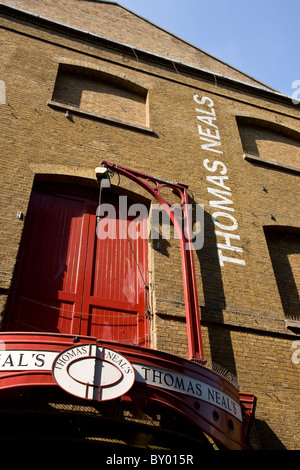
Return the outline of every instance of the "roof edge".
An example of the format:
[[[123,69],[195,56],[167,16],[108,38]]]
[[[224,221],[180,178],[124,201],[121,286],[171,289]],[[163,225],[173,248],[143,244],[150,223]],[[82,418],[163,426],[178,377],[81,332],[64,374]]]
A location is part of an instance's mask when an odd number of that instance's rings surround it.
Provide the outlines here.
[[[107,2],[104,0],[103,3],[108,3],[117,5],[122,8],[131,13],[155,27],[177,39],[200,52],[226,66],[252,80],[266,88],[267,88],[278,93],[280,93],[279,91],[250,75],[228,63],[217,57],[211,54],[190,42],[178,36],[166,29],[156,24],[144,17],[125,7],[118,2],[108,1]],[[101,3],[101,0],[100,1],[97,3]]]
[[[217,78],[228,83],[229,82],[243,88],[250,89],[261,95],[262,94],[272,95],[277,98],[283,100],[291,100],[291,97],[285,94],[270,88],[266,88],[238,80],[227,76],[178,61],[156,54],[152,52],[143,50],[127,44],[118,42],[99,35],[64,24],[33,13],[4,4],[0,1],[0,12],[11,14],[11,16],[18,16],[23,17],[24,20],[34,22],[55,30],[54,27],[58,27],[67,34],[78,35],[82,35],[91,42],[100,41],[108,47],[117,47],[133,52],[136,59],[138,53],[157,62],[163,62],[167,64],[177,72],[179,67],[180,67],[184,70],[200,73],[215,82]],[[109,2],[117,5],[119,4],[116,2]]]

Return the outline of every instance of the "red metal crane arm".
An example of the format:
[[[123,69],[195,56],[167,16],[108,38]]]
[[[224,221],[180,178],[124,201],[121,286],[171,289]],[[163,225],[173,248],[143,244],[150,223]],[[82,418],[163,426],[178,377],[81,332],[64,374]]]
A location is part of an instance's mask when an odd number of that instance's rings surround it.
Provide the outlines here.
[[[148,192],[161,204],[168,214],[174,225],[180,241],[185,304],[187,329],[189,356],[190,360],[199,361],[204,362],[200,318],[193,252],[191,223],[188,202],[188,186],[180,183],[172,183],[146,174],[138,171],[134,170],[103,160],[100,164],[109,170],[115,172],[128,178],[141,186]],[[161,189],[168,186],[181,200],[180,206],[182,211],[180,220],[173,209],[173,205],[168,202],[161,194]]]

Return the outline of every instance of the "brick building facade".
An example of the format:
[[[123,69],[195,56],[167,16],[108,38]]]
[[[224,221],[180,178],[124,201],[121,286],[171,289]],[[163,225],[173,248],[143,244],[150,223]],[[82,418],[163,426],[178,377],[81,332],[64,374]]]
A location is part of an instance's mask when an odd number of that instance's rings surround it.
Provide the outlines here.
[[[22,439],[29,412],[35,426],[42,413],[48,424],[45,440],[52,436],[55,419],[61,424],[62,436],[103,446],[118,440],[127,446],[175,449],[179,441],[190,448],[295,449],[300,447],[299,408],[300,341],[299,337],[300,229],[299,205],[300,139],[299,108],[291,99],[165,31],[114,2],[73,0],[32,2],[25,0],[7,0],[0,3],[2,60],[0,78],[2,86],[1,123],[1,265],[0,269],[2,410],[7,427],[1,430],[1,440]],[[85,297],[85,288],[73,298],[65,285],[68,271],[79,272],[96,259],[100,270],[82,277],[94,279],[103,274],[104,253],[91,236],[94,221],[89,203],[95,210],[100,192],[94,170],[107,160],[112,188],[101,190],[104,203],[111,203],[122,196],[147,208],[149,216],[142,222],[149,225],[159,202],[179,203],[185,187],[195,223],[196,240],[190,279],[182,268],[183,250],[172,225],[169,237],[163,238],[164,225],[158,225],[156,236],[135,245],[124,237],[116,249],[105,245],[114,262],[107,261],[113,274],[105,274],[104,294],[93,284],[94,299]],[[115,399],[97,402],[79,399],[56,387],[49,374],[35,383],[20,366],[28,362],[24,351],[49,349],[49,344],[58,344],[59,334],[63,340],[56,353],[75,344],[84,344],[94,338],[135,364],[134,356],[149,354],[144,381],[150,404],[142,402],[143,393],[125,393]],[[214,380],[219,391],[240,402],[243,414],[242,427],[235,436],[237,423],[220,412],[235,413],[218,402],[217,391],[213,402],[197,400],[197,383],[190,383],[192,401],[179,406],[178,397],[159,396],[172,385],[175,376],[161,371],[176,358],[173,375],[191,367],[189,376],[210,387]],[[139,303],[138,324],[131,336],[124,339],[130,326],[124,311]],[[99,302],[116,280],[127,290],[111,295],[112,308]],[[197,302],[187,322],[187,289],[196,287]],[[109,333],[93,318],[110,310]],[[67,233],[75,237],[67,246],[53,244],[57,237],[63,240]],[[120,301],[122,322],[113,323],[111,311],[117,312]],[[18,433],[9,417],[18,409]],[[99,430],[97,419],[106,421],[106,434]],[[139,183],[147,181],[150,174],[152,192]],[[63,206],[64,222],[57,215],[57,208]],[[57,207],[58,199],[73,202]],[[36,439],[34,425],[27,435]],[[23,372],[6,379],[14,369]],[[129,263],[120,274],[123,258]],[[7,353],[19,350],[18,359]],[[79,258],[92,250],[83,263]],[[110,423],[118,422],[118,434]],[[80,423],[81,434],[73,423]]]

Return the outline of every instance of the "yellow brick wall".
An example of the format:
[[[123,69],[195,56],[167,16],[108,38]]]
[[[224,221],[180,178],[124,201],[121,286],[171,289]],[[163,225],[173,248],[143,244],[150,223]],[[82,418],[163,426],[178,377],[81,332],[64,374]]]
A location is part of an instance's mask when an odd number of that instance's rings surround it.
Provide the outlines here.
[[[236,117],[245,116],[279,124],[300,133],[299,109],[291,104],[284,104],[255,95],[201,80],[193,75],[180,75],[176,71],[154,63],[126,61],[121,54],[74,40],[3,18],[1,36],[3,44],[1,80],[6,83],[6,104],[1,106],[1,200],[0,215],[1,221],[0,286],[2,315],[12,279],[34,179],[38,175],[62,175],[93,179],[94,169],[104,159],[171,181],[189,184],[191,199],[205,208],[204,246],[194,253],[205,355],[209,365],[217,364],[236,376],[243,392],[254,393],[257,399],[255,428],[261,448],[275,448],[299,449],[299,383],[300,365],[297,360],[295,343],[300,331],[288,329],[285,324],[285,317],[264,232],[266,226],[290,226],[300,229],[298,180],[296,174],[254,164],[243,159],[244,152]],[[46,104],[52,97],[59,63],[70,63],[121,76],[147,89],[149,102],[149,124],[153,131],[148,133],[73,114],[72,120],[67,119],[63,110],[54,109]],[[166,240],[150,248],[153,347],[184,357],[188,357],[179,240]],[[244,263],[225,262],[220,266],[216,244],[224,243],[211,216],[216,210],[210,203],[217,199],[208,188],[218,188],[210,177],[220,175],[225,168],[228,179],[222,181],[228,186],[234,212],[222,210],[237,220],[238,226],[232,233],[239,236],[234,243],[243,251],[225,253]],[[206,116],[198,110],[212,110],[195,102],[195,95],[212,99],[221,144],[222,154],[200,148],[206,141],[200,139],[198,124],[206,135],[208,126],[196,116]],[[140,191],[121,177],[120,188]],[[218,218],[219,223],[225,225],[233,224],[231,219]],[[222,163],[215,172],[208,170],[217,161]],[[24,214],[23,220],[15,218],[18,210]],[[113,184],[119,183],[114,176]],[[204,166],[205,158],[210,161]]]

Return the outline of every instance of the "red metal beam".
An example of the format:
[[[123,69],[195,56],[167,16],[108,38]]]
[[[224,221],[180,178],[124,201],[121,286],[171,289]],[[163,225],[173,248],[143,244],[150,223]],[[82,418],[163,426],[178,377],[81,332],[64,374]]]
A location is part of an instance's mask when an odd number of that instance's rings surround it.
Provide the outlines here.
[[[180,240],[182,267],[185,302],[189,356],[190,360],[203,362],[204,360],[198,299],[193,252],[191,223],[188,202],[188,186],[180,183],[173,183],[151,176],[147,174],[112,163],[102,160],[101,165],[106,167],[110,171],[115,172],[128,178],[142,187],[148,192],[161,204],[168,214],[174,225]],[[181,199],[182,219],[180,221],[172,208],[172,204],[165,199],[161,194],[161,189],[167,187]]]

